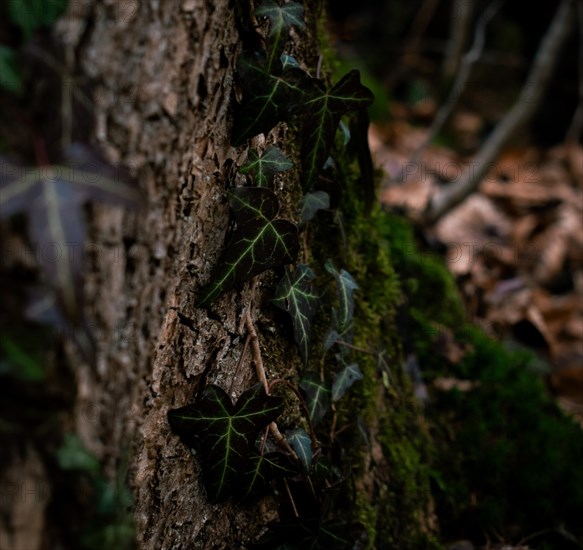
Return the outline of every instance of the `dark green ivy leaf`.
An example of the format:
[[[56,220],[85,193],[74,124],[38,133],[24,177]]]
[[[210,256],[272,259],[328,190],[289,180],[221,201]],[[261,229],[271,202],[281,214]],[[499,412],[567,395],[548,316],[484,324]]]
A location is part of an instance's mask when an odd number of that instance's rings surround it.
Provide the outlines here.
[[[4,45],[0,45],[0,88],[7,90],[15,94],[20,94],[22,90],[22,78],[16,63],[16,58],[14,50]]]
[[[277,287],[273,301],[276,305],[291,315],[294,332],[294,338],[300,349],[300,353],[305,364],[307,363],[311,337],[311,323],[319,304],[319,297],[313,288],[312,282],[315,278],[313,271],[307,265],[299,264],[293,273],[287,271]]]
[[[284,69],[278,57],[270,68],[264,50],[249,52],[244,52],[237,60],[237,71],[240,78],[243,97],[242,102],[236,110],[231,134],[232,144],[236,146],[261,133],[266,134],[279,122],[289,120],[292,115],[299,111],[304,104],[307,91],[311,89],[311,80],[305,72],[300,69],[288,66]]]
[[[8,7],[8,11],[11,21],[22,30],[26,38],[30,37],[33,31],[38,28],[51,25],[63,14],[68,4],[68,0],[9,0]]]
[[[300,381],[299,387],[303,390],[307,408],[313,426],[316,426],[322,419],[326,413],[330,405],[330,397],[331,391],[328,383],[320,381],[319,378],[310,374]]]
[[[278,147],[272,146],[265,151],[261,157],[254,150],[250,153],[247,161],[240,168],[241,173],[252,176],[255,184],[260,187],[266,186],[272,181],[275,174],[287,171],[293,167],[293,163],[284,155]]]
[[[258,493],[268,485],[270,481],[276,478],[295,476],[299,473],[299,468],[294,466],[286,455],[280,452],[271,452],[262,454],[254,448],[244,468],[240,473],[240,477],[236,486],[237,495],[243,500]]]
[[[203,479],[210,501],[214,502],[225,499],[232,493],[240,475],[247,466],[255,438],[261,429],[273,421],[282,413],[283,401],[280,397],[268,396],[261,385],[257,384],[242,394],[235,405],[223,389],[215,385],[208,386],[203,393],[202,397],[197,403],[168,411],[168,419],[172,429],[177,434],[191,439],[195,437],[200,443],[200,450],[203,462]]]
[[[345,333],[350,327],[352,321],[354,310],[354,303],[353,294],[354,290],[358,289],[358,285],[347,271],[343,269],[339,271],[335,268],[331,260],[328,260],[325,265],[326,270],[334,276],[338,292],[339,304],[339,310],[336,316],[337,332],[341,335]]]
[[[299,29],[304,29],[305,25],[303,18],[303,13],[304,9],[302,4],[295,2],[289,2],[283,5],[279,5],[275,0],[263,0],[255,12],[256,18],[265,17],[269,19],[270,23],[269,35],[272,36],[284,32],[288,32],[291,26],[295,26]]]
[[[375,191],[375,186],[374,167],[368,139],[369,119],[368,111],[364,110],[360,110],[350,117],[350,134],[352,137],[349,149],[352,149],[356,156],[359,165],[360,171],[358,182],[358,189],[364,200],[365,208],[365,214],[369,214],[376,200]]]
[[[305,126],[306,136],[303,147],[303,173],[305,189],[311,189],[316,181],[321,169],[329,155],[341,117],[348,112],[367,108],[372,104],[374,97],[370,91],[360,83],[359,71],[353,70],[346,75],[329,91],[321,80],[313,79],[313,90],[305,105],[307,114]]]
[[[229,191],[229,203],[234,215],[237,227],[229,244],[221,256],[210,283],[200,291],[197,307],[206,306],[214,301],[224,292],[268,269],[294,262],[299,248],[298,233],[296,225],[286,220],[274,219],[279,211],[279,204],[274,193],[266,188],[237,188]]]
[[[303,428],[299,428],[290,432],[286,433],[286,438],[291,447],[295,450],[305,470],[309,472],[312,462],[313,455],[312,448],[312,442],[310,437]]]
[[[289,29],[293,26],[302,31],[305,27],[303,17],[304,6],[296,2],[291,2],[281,5],[274,0],[263,0],[255,12],[255,17],[260,18],[266,17],[269,21],[268,44],[268,72],[270,72],[274,61],[280,57],[283,50],[289,34]]]
[[[335,402],[342,398],[349,388],[357,381],[364,377],[357,364],[351,364],[346,366],[336,374],[332,386],[332,401]]]
[[[317,191],[305,194],[302,198],[300,210],[300,219],[302,224],[305,224],[313,218],[318,210],[328,209],[330,206],[330,196],[324,191]]]
[[[32,354],[31,351],[9,335],[2,332],[0,335],[0,375],[8,374],[12,374],[21,379],[27,381],[37,382],[42,381],[45,377],[45,370],[42,359]]]

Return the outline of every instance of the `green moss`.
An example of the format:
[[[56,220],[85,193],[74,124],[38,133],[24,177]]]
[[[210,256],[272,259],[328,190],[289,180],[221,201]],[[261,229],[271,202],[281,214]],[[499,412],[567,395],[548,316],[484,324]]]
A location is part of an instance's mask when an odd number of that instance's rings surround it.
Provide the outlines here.
[[[583,537],[580,516],[583,506],[583,431],[570,419],[565,417],[546,393],[541,380],[532,365],[534,357],[528,352],[512,352],[476,331],[465,328],[459,332],[459,338],[474,348],[459,364],[450,367],[454,376],[473,381],[476,386],[469,392],[452,391],[438,394],[432,406],[433,415],[440,419],[433,431],[439,446],[436,476],[440,482],[436,493],[439,513],[445,533],[454,536],[470,536],[479,541],[483,533],[498,533],[509,539],[523,537],[542,530],[564,529],[578,537]]]
[[[344,150],[334,155],[337,167],[335,178],[343,187],[331,191],[342,217],[334,220],[321,214],[316,220],[309,249],[320,262],[330,256],[338,266],[347,269],[360,285],[355,294],[354,345],[367,352],[354,352],[353,357],[365,376],[350,392],[350,397],[339,401],[337,413],[339,427],[355,425],[360,421],[369,431],[371,448],[366,447],[358,430],[352,430],[343,436],[343,445],[353,472],[354,497],[349,512],[352,519],[361,523],[367,531],[369,548],[437,548],[430,524],[431,499],[429,469],[431,446],[428,435],[422,426],[421,413],[412,394],[409,381],[403,374],[401,367],[403,361],[401,339],[395,322],[397,310],[402,301],[402,287],[394,268],[388,239],[386,215],[378,205],[367,211],[358,182],[358,165],[350,160]],[[369,461],[380,445],[382,462],[371,467]]]
[[[382,219],[381,229],[384,240],[388,245],[393,266],[399,275],[407,298],[407,304],[409,308],[423,312],[423,317],[432,321],[448,326],[457,326],[465,320],[463,304],[454,280],[441,258],[435,254],[419,250],[414,235],[412,227],[407,221],[397,215],[387,214]]]

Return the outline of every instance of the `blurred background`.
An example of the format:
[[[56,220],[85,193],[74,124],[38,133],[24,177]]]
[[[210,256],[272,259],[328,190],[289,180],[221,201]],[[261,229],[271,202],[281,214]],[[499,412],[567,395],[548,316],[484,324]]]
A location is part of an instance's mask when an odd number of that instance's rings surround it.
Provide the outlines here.
[[[583,426],[583,150],[581,144],[583,121],[583,2],[575,2],[569,16],[560,16],[567,2],[484,1],[479,0],[335,1],[328,2],[332,40],[341,58],[338,74],[357,66],[377,99],[371,110],[370,147],[381,178],[380,199],[384,208],[413,222],[415,243],[397,244],[412,270],[426,286],[429,300],[433,291],[428,259],[439,256],[454,277],[462,298],[470,330],[481,331],[512,352],[534,352],[527,377],[544,381],[545,390],[571,419]],[[461,425],[444,427],[438,435],[449,461],[435,467],[437,514],[446,538],[463,540],[456,548],[471,548],[480,543],[492,548],[528,523],[531,535],[522,541],[524,548],[576,548],[580,542],[566,532],[548,534],[549,521],[565,525],[571,513],[583,517],[581,495],[576,497],[553,470],[559,460],[569,471],[582,449],[570,455],[563,443],[581,435],[550,427],[551,409],[529,399],[526,379],[499,379],[504,366],[482,355],[484,373],[460,368],[466,350],[443,326],[434,325],[426,332],[433,344],[425,355],[419,343],[411,345],[408,366],[420,397],[442,389],[446,397],[431,398],[428,415],[444,414]],[[497,392],[475,391],[476,385],[497,379],[500,385]],[[445,369],[431,358],[436,351],[457,366]],[[522,419],[512,404],[521,401],[529,411]],[[452,190],[465,187],[464,200],[457,205]],[[419,247],[427,262],[419,261],[406,246]],[[572,484],[581,483],[580,477],[567,474]],[[562,519],[549,520],[563,506]],[[509,356],[499,359],[501,363],[516,361]],[[440,205],[433,202],[437,196],[445,197]],[[483,442],[489,438],[496,450]],[[443,436],[451,430],[456,437]]]
[[[469,317],[495,337],[534,349],[552,370],[551,383],[560,394],[564,407],[580,415],[583,401],[583,153],[581,147],[582,118],[582,5],[562,23],[556,20],[559,2],[530,3],[516,0],[494,2],[475,0],[420,0],[403,3],[378,0],[364,0],[360,2],[330,1],[331,32],[343,65],[361,68],[364,82],[374,91],[376,100],[371,112],[370,145],[377,165],[382,169],[381,200],[387,209],[402,212],[416,223],[428,245],[441,253],[461,288]],[[502,136],[487,161],[487,168],[465,201],[430,220],[427,214],[432,196],[459,184],[467,171],[476,173],[496,131]],[[554,21],[555,40],[563,41],[550,56],[541,44],[548,39]],[[510,113],[527,105],[519,124],[509,124]],[[537,58],[547,77],[533,80]]]

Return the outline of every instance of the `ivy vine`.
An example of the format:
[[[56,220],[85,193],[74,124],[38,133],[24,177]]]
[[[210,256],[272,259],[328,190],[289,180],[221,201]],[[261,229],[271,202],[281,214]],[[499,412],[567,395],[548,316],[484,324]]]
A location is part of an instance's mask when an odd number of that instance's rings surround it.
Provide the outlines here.
[[[321,428],[336,404],[363,375],[356,362],[351,360],[352,325],[357,284],[348,271],[336,268],[330,259],[322,267],[296,263],[302,233],[321,210],[330,210],[330,194],[319,186],[324,166],[331,164],[330,157],[343,116],[366,111],[373,101],[372,93],[360,83],[359,71],[351,71],[332,86],[317,76],[312,76],[286,49],[292,27],[299,33],[305,29],[302,4],[295,2],[279,3],[273,0],[261,0],[249,20],[238,22],[245,35],[245,47],[236,64],[242,98],[233,108],[232,144],[238,147],[259,134],[267,134],[281,121],[300,129],[302,138],[300,176],[304,195],[298,207],[300,225],[279,217],[279,203],[271,187],[276,174],[293,169],[293,164],[277,146],[270,146],[263,152],[252,150],[238,172],[247,177],[247,185],[227,191],[235,228],[208,284],[198,291],[197,306],[208,307],[223,294],[270,268],[284,268],[271,302],[289,315],[304,370],[296,387],[279,380],[247,390],[234,405],[222,389],[211,385],[195,403],[168,412],[170,426],[188,443],[199,447],[203,465],[203,480],[210,501],[231,497],[247,498],[256,493],[257,485],[282,484],[281,494],[287,494],[290,502],[279,510],[281,521],[272,525],[256,547],[299,547],[309,542],[311,548],[352,548],[354,541],[349,522],[330,516],[332,497],[330,488],[345,481],[340,468],[329,460],[335,422],[325,430]],[[306,424],[288,431],[284,437],[267,424],[276,420],[281,410],[281,399],[268,395],[272,387],[282,382],[302,401]],[[330,319],[325,338],[314,341],[314,319]],[[317,359],[327,354],[326,369],[316,369]],[[351,141],[351,129],[343,124],[344,144]],[[331,301],[325,289],[332,284],[336,289],[336,298]]]

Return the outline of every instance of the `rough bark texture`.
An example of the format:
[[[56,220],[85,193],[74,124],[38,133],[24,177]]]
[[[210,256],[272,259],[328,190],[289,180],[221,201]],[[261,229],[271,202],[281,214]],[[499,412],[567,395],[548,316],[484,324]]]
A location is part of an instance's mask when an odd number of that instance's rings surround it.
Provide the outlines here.
[[[249,307],[257,320],[262,288],[248,286],[241,292],[231,292],[210,310],[193,308],[196,290],[208,280],[223,245],[229,217],[224,191],[230,165],[246,153],[229,145],[229,117],[235,57],[240,44],[232,8],[226,0],[154,1],[136,2],[88,2],[62,24],[72,47],[79,47],[81,33],[85,33],[78,60],[84,73],[99,82],[97,135],[112,160],[130,166],[139,179],[148,203],[143,213],[132,217],[107,209],[95,209],[93,236],[99,254],[91,267],[87,298],[100,335],[98,372],[83,367],[79,377],[77,428],[88,448],[105,460],[112,477],[125,452],[131,451],[130,482],[134,489],[136,529],[140,548],[235,548],[256,537],[261,526],[274,517],[274,506],[264,501],[244,508],[230,504],[210,505],[200,484],[198,464],[168,427],[166,410],[186,404],[192,398],[204,369],[210,368],[209,379],[228,388],[242,345],[242,312]],[[254,376],[248,360],[232,388],[236,394],[250,384]]]

